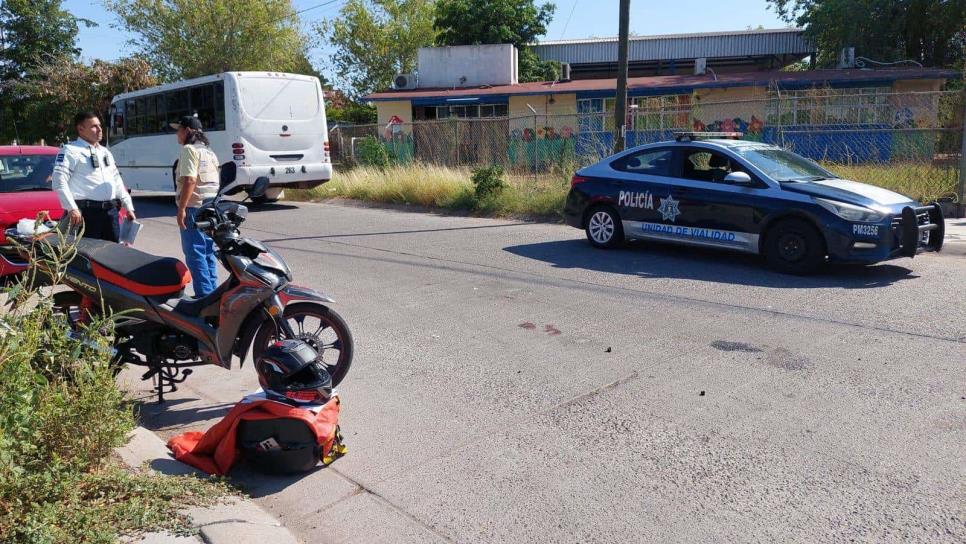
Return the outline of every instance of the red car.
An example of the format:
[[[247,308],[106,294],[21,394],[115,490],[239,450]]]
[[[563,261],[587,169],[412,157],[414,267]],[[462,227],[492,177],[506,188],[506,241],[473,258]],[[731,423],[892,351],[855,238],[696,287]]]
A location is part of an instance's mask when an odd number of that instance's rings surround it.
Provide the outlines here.
[[[59,221],[63,212],[57,196],[51,189],[50,177],[53,170],[54,161],[59,151],[57,147],[41,146],[0,146],[0,278],[18,273],[26,268],[26,263],[22,262],[10,248],[4,235],[5,230],[16,226],[19,220],[25,218],[34,219],[40,211],[47,211],[51,219]]]

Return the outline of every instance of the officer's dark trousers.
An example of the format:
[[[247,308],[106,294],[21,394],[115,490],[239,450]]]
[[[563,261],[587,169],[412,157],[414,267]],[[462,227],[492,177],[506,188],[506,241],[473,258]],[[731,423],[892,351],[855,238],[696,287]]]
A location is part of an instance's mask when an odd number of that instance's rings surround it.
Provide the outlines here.
[[[117,209],[80,208],[84,223],[84,237],[89,238],[93,238],[116,242],[119,240],[119,223]]]

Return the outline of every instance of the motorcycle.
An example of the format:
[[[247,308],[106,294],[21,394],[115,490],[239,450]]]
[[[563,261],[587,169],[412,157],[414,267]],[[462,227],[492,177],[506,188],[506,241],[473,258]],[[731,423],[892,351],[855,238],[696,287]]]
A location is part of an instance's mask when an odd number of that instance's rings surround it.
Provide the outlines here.
[[[347,374],[353,357],[353,340],[347,324],[330,306],[335,301],[323,293],[294,285],[291,269],[277,253],[257,240],[241,236],[238,226],[247,218],[247,208],[242,203],[224,200],[221,189],[215,198],[202,204],[194,225],[213,239],[218,259],[229,272],[229,278],[206,297],[189,298],[184,291],[191,278],[186,266],[178,259],[155,256],[130,247],[99,240],[76,238],[76,255],[66,267],[62,281],[72,290],[54,294],[54,308],[65,315],[72,331],[76,332],[95,315],[113,315],[114,327],[113,361],[118,365],[129,364],[148,367],[141,380],[153,380],[159,403],[164,402],[164,393],[174,391],[192,372],[192,367],[213,364],[230,370],[234,356],[242,367],[250,348],[254,361],[275,341],[295,338],[311,345],[337,385]],[[232,162],[222,167],[220,185],[223,189],[235,179]],[[269,180],[264,177],[256,179],[248,199],[265,194]],[[6,234],[26,247],[34,240],[10,230]]]

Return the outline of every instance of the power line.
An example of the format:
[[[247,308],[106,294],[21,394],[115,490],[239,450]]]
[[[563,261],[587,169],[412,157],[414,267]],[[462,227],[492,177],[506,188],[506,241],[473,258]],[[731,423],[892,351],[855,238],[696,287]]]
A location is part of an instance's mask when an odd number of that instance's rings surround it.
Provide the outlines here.
[[[317,4],[301,10],[297,11],[291,15],[286,15],[275,20],[270,24],[278,23],[290,18],[291,17],[297,17],[302,14],[316,9],[334,4],[344,0],[328,0],[328,1]]]
[[[566,21],[562,32],[559,39],[563,39],[572,17],[576,7],[578,0],[574,0],[570,13]]]
[[[328,0],[328,1],[306,8],[296,12],[295,15],[299,15],[306,12],[329,5],[330,5],[343,0]]]
[[[328,11],[334,8],[337,9],[343,7],[335,3],[335,5],[329,5],[322,11],[317,13],[317,17],[310,20],[305,18],[299,18],[299,21],[303,28],[306,28],[310,25],[315,24],[323,19],[328,16]],[[307,9],[314,9],[317,7],[323,7],[321,6],[316,6]]]

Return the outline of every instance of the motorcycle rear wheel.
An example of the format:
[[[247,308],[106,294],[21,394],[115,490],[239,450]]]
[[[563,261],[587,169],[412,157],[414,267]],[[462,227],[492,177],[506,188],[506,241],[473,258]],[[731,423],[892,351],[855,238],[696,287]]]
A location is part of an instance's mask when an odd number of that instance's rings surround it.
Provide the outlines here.
[[[351,333],[344,319],[332,309],[320,304],[308,302],[290,304],[285,308],[284,317],[296,335],[296,339],[303,340],[319,353],[319,358],[331,376],[333,385],[338,385],[346,375],[352,363],[354,345]],[[288,339],[283,332],[280,336],[274,321],[268,319],[260,328],[254,338],[252,348],[252,358],[257,361],[269,346],[280,339]]]

